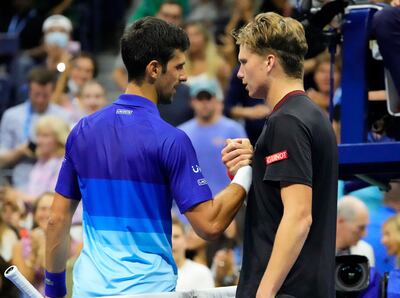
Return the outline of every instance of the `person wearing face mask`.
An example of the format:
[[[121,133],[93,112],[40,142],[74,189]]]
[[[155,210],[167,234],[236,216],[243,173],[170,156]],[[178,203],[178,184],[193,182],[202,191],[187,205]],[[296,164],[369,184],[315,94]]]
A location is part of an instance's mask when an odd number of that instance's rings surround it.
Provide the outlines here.
[[[79,52],[80,46],[78,42],[71,40],[71,36],[73,28],[70,20],[66,17],[62,15],[52,15],[45,20],[42,27],[44,36],[43,37],[44,44],[46,55],[46,65],[50,70],[62,72],[66,69],[66,65],[72,54]]]

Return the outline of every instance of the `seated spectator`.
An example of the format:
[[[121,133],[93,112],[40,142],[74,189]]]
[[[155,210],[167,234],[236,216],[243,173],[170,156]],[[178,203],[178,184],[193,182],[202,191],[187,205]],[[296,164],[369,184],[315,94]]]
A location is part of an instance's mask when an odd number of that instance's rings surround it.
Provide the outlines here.
[[[6,262],[10,262],[10,261],[12,257],[12,251],[13,247],[16,243],[18,240],[17,234],[3,221],[3,217],[0,217],[0,257]]]
[[[389,191],[385,192],[383,198],[379,197],[374,199],[376,200],[375,207],[372,205],[373,208],[369,207],[370,217],[370,223],[368,226],[368,234],[364,239],[373,246],[375,257],[375,269],[383,276],[385,272],[388,272],[394,268],[396,263],[395,257],[387,254],[387,251],[381,240],[382,238],[382,224],[390,218],[400,212],[400,182],[391,182]]]
[[[221,249],[216,252],[213,260],[212,269],[216,286],[217,287],[221,287],[237,285],[239,275],[235,263],[235,259],[233,247]]]
[[[96,76],[97,72],[97,64],[93,56],[87,53],[82,52],[67,62],[66,69],[59,77],[56,84],[54,93],[52,97],[53,101],[72,113],[74,112],[73,102],[74,98],[78,95],[80,89],[87,81],[91,80]]]
[[[217,97],[223,98],[223,91],[226,88],[231,69],[225,59],[219,55],[218,55],[215,43],[206,27],[205,27],[200,23],[190,23],[185,26],[185,31],[187,32],[190,42],[186,63],[186,67],[188,78],[186,83],[190,86],[195,85],[197,81],[206,78],[213,79],[217,78],[221,89],[218,92]]]
[[[53,193],[45,193],[39,197],[36,201],[33,212],[35,225],[34,228],[29,235],[24,235],[15,245],[13,249],[12,259],[12,263],[17,266],[19,270],[33,286],[43,294],[44,292],[44,272],[45,250],[45,232],[50,213],[50,209],[53,201]]]
[[[52,72],[42,67],[32,69],[29,75],[29,97],[26,102],[6,110],[1,120],[0,127],[0,167],[13,166],[12,182],[13,186],[21,190],[26,189],[29,173],[33,166],[34,162],[32,158],[32,154],[27,145],[30,140],[35,142],[35,126],[40,117],[46,115],[53,115],[69,122],[70,116],[59,107],[51,103],[50,100],[53,90],[54,85]]]
[[[226,139],[246,138],[247,137],[243,127],[237,122],[222,115],[223,104],[222,99],[217,97],[218,87],[218,81],[205,78],[207,79],[198,80],[191,88],[191,94],[192,98],[191,102],[195,117],[179,126],[178,127],[186,133],[190,139],[194,147],[204,177],[207,181],[214,196],[229,184],[230,180],[226,173],[226,168],[221,159],[221,152],[226,143]]]
[[[316,57],[316,63],[313,77],[315,83],[316,89],[311,88],[307,90],[307,94],[313,102],[314,102],[322,109],[326,111],[329,109],[330,99],[330,55],[326,52]],[[336,59],[334,71],[334,92],[340,85],[340,80],[341,76],[340,63],[339,64],[340,59]]]
[[[382,244],[386,247],[387,253],[388,255],[396,257],[396,268],[400,268],[400,215],[398,214],[385,221],[382,227],[382,236],[381,240]]]
[[[89,115],[95,112],[104,107],[107,103],[106,91],[102,85],[98,82],[94,80],[91,80],[84,83],[77,95],[76,99],[74,103],[77,107],[77,108],[81,115],[81,117]]]
[[[186,245],[185,232],[184,225],[177,218],[173,217],[172,222],[172,250],[174,259],[176,264],[178,268],[178,276],[176,288],[177,292],[178,291],[213,288],[214,286],[214,281],[210,269],[206,266],[192,261],[186,258],[185,254],[186,250]]]
[[[24,191],[22,191],[15,189],[8,189],[8,192],[14,193],[11,195],[21,201],[27,206],[30,207],[34,204],[37,197],[42,193],[54,191],[58,176],[64,156],[67,137],[70,131],[70,126],[64,121],[54,116],[45,116],[40,118],[36,126],[36,143],[35,156],[37,159],[29,175],[27,187]]]
[[[22,225],[22,219],[25,209],[21,204],[21,206],[15,201],[17,200],[8,199],[4,200],[1,209],[0,215],[3,222],[15,232],[17,236],[20,236],[20,233],[23,228]]]
[[[369,220],[369,216],[367,207],[362,201],[355,197],[349,196],[345,196],[338,202],[337,222],[336,245],[336,255],[343,255],[354,254],[363,255],[368,258],[370,266],[375,267],[375,261],[374,252],[371,245],[366,242],[361,240],[366,234],[366,230]]]
[[[45,63],[47,68],[52,71],[59,71],[61,72],[65,70],[65,67],[72,54],[78,53],[80,49],[80,45],[76,42],[71,40],[72,29],[73,29],[71,21],[67,17],[60,15],[53,15],[48,17],[43,24],[44,44],[45,47],[46,57]]]

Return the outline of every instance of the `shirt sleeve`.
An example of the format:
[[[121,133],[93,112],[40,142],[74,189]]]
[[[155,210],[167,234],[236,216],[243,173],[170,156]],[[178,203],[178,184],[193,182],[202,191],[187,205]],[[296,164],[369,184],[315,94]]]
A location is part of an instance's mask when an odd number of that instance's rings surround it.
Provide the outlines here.
[[[72,159],[71,149],[73,141],[72,142],[74,130],[73,129],[68,138],[66,144],[66,150],[64,159],[62,163],[57,182],[55,190],[58,193],[68,198],[76,200],[81,200],[81,194],[79,186],[78,177],[77,172]]]
[[[286,182],[303,184],[312,186],[312,161],[311,138],[310,132],[304,124],[297,118],[291,115],[283,115],[274,119],[268,125],[268,134],[269,139],[265,140],[268,144],[268,154],[265,158],[266,168],[264,176],[264,181]]]
[[[212,195],[208,184],[201,171],[194,148],[189,138],[184,132],[179,130],[175,136],[167,138],[162,146],[161,159],[169,181],[169,187],[172,195],[181,213],[185,213],[190,208],[202,202],[212,199]]]
[[[12,118],[9,112],[7,111],[6,111],[3,116],[0,126],[0,152],[2,151],[6,151],[14,148],[16,144],[15,143],[15,137],[13,134],[13,127],[15,127],[15,123]]]

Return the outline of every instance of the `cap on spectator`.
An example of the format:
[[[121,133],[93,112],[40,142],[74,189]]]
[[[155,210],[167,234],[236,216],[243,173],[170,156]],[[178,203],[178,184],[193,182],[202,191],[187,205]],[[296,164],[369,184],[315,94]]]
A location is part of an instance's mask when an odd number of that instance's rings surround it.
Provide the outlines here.
[[[197,80],[190,86],[190,95],[195,98],[202,94],[199,93],[206,93],[211,97],[216,96],[218,92],[218,82],[214,79],[203,78],[205,79]]]
[[[45,20],[43,24],[43,32],[45,32],[54,27],[60,27],[64,28],[67,32],[71,32],[72,30],[72,24],[70,20],[66,17],[62,15],[52,15]]]

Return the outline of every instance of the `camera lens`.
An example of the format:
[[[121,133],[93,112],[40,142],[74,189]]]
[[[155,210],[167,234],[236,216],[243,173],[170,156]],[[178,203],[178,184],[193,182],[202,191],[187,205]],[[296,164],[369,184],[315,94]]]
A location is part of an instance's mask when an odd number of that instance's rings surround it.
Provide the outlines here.
[[[354,286],[358,283],[359,283],[363,275],[363,271],[360,265],[356,264],[352,265],[344,265],[338,269],[338,276],[342,283],[348,286]]]

